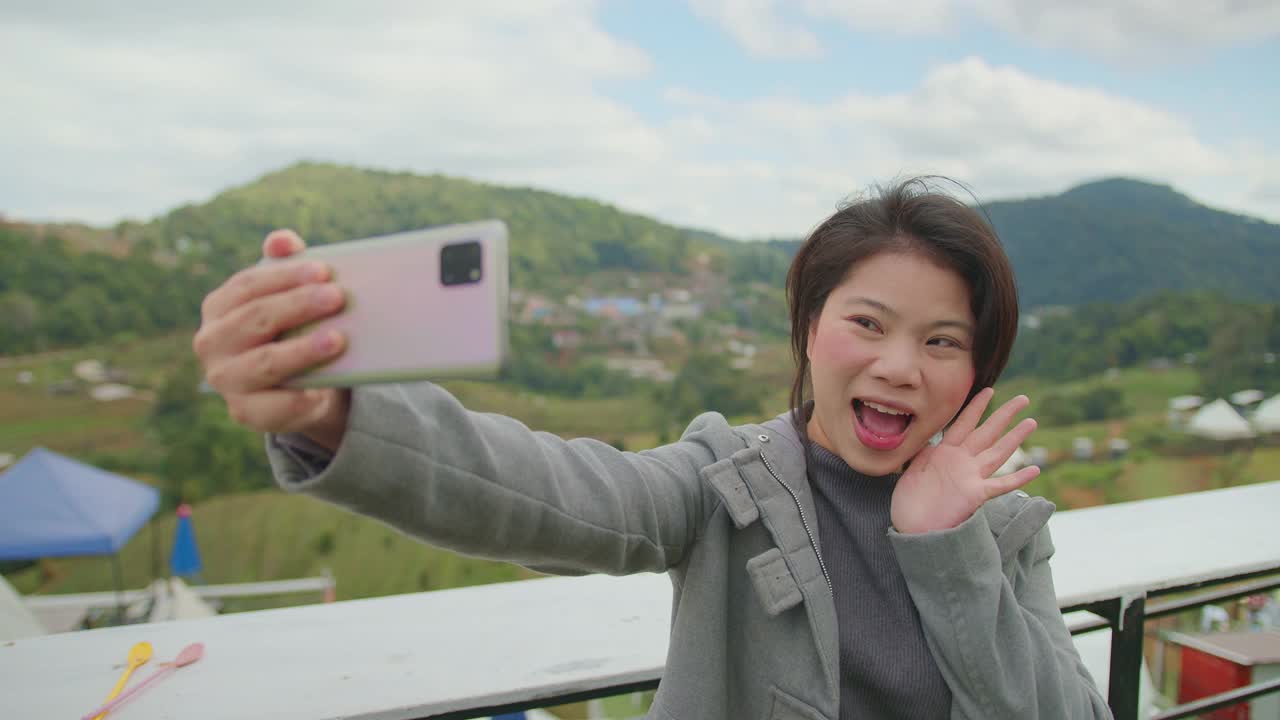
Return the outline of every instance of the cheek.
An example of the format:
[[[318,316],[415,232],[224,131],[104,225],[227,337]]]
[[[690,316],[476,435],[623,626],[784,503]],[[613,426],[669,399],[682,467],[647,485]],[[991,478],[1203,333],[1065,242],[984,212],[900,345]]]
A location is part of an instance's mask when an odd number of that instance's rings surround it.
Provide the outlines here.
[[[948,421],[960,411],[973,387],[974,380],[977,375],[971,365],[963,369],[957,369],[950,373],[944,385],[943,401],[948,411]]]
[[[867,345],[849,336],[834,336],[830,333],[819,333],[815,335],[809,351],[810,362],[815,376],[848,376],[856,373],[858,369],[870,362]]]

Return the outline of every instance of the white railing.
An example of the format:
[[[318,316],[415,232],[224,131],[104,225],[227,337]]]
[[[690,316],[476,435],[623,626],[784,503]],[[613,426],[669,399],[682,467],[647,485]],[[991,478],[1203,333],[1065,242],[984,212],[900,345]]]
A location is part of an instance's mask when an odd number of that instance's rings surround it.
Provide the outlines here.
[[[207,652],[203,660],[179,671],[120,710],[120,720],[180,717],[189,720],[233,718],[393,720],[484,715],[500,708],[526,707],[653,686],[661,675],[667,643],[671,589],[666,576],[645,574],[628,577],[553,578],[163,623],[91,630],[0,643],[0,718],[77,718],[97,706],[116,680],[131,645],[149,640],[159,660],[173,658],[187,643],[204,642]],[[1119,625],[1148,595],[1280,570],[1280,483],[1271,483],[1058,513],[1050,522],[1057,550],[1053,563],[1060,605],[1068,610],[1117,608],[1112,628],[1133,636]],[[1119,709],[1117,717],[1135,717],[1136,700],[1132,711]],[[1122,671],[1136,676],[1136,666]]]

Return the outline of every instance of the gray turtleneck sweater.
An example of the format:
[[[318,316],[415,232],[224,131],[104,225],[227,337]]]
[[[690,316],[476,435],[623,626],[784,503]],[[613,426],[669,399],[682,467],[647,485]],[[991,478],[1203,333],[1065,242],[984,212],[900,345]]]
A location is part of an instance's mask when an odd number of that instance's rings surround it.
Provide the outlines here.
[[[814,494],[822,555],[830,571],[838,620],[841,692],[840,720],[945,720],[950,716],[951,694],[925,641],[924,630],[889,541],[890,505],[897,476],[869,477],[856,471],[831,452],[811,442],[809,475]]]

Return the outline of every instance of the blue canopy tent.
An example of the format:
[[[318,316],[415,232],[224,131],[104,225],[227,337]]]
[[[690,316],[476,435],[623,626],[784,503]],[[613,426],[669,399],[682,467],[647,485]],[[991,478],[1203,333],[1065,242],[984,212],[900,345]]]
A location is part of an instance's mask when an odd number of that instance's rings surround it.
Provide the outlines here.
[[[0,560],[19,560],[58,556],[113,555],[113,569],[118,592],[122,581],[117,553],[135,533],[144,526],[159,506],[160,494],[156,489],[134,480],[81,463],[43,448],[35,448],[0,475]]]

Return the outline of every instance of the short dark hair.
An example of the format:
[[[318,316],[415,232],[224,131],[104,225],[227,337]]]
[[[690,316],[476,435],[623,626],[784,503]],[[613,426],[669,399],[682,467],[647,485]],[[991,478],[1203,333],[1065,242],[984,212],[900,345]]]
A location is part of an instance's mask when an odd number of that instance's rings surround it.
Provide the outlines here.
[[[803,411],[810,364],[806,346],[812,322],[819,316],[830,293],[845,279],[856,263],[883,252],[920,252],[941,266],[958,274],[968,285],[976,326],[973,350],[975,380],[968,399],[982,388],[993,385],[1006,365],[1018,328],[1018,296],[1012,267],[994,230],[979,212],[937,188],[938,181],[959,185],[943,177],[914,177],[886,187],[877,186],[870,195],[847,203],[810,233],[792,261],[786,282],[791,324],[791,345],[797,368],[790,397],[794,423],[804,432]]]

